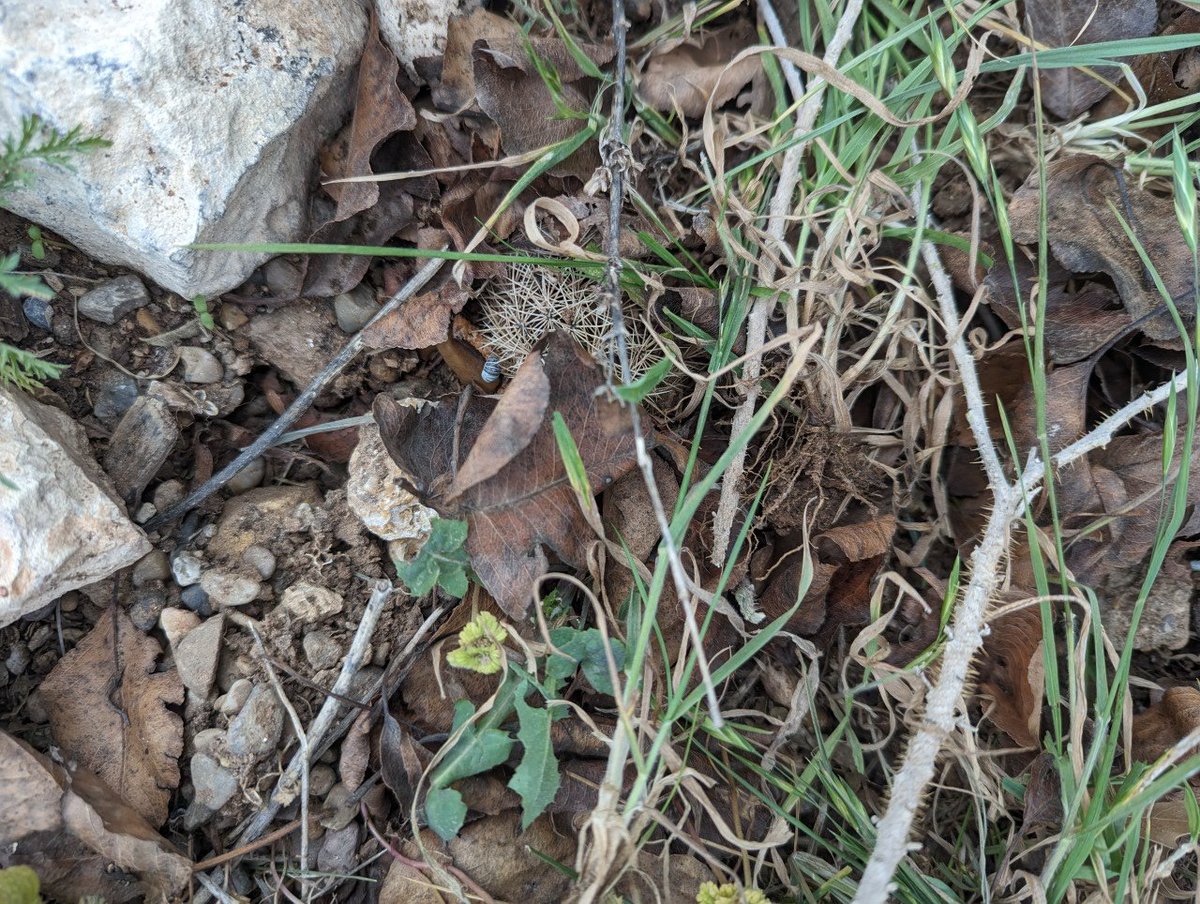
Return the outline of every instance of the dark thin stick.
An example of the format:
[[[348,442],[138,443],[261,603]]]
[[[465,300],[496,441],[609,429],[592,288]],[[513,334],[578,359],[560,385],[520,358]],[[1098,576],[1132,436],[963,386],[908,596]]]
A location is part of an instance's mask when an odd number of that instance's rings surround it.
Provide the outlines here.
[[[321,372],[264,433],[219,472],[211,477],[181,502],[146,523],[145,530],[154,530],[172,521],[198,505],[223,486],[244,467],[262,455],[311,405],[327,384],[347,366],[363,347],[365,332],[378,321],[389,315],[424,287],[444,263],[443,259],[435,258],[422,267],[346,344]]]
[[[284,825],[278,829],[251,842],[221,854],[209,858],[193,865],[192,872],[201,872],[224,864],[230,861],[235,860],[260,848],[271,844],[289,835],[301,826],[301,821],[297,819]]]
[[[623,204],[625,176],[634,160],[624,137],[627,20],[624,0],[612,0],[613,20],[615,79],[609,128],[600,143],[601,158],[610,175],[608,231],[605,240],[606,269],[605,274],[605,293],[609,302],[614,347],[619,368],[618,381],[628,387],[631,378],[620,282],[623,267],[620,251],[620,230]],[[670,529],[669,520],[658,491],[637,405],[628,405],[639,466],[651,501],[675,588],[684,616],[688,636],[695,649],[697,663],[712,723],[718,729],[724,724],[695,614],[695,599],[689,588],[680,553]]]

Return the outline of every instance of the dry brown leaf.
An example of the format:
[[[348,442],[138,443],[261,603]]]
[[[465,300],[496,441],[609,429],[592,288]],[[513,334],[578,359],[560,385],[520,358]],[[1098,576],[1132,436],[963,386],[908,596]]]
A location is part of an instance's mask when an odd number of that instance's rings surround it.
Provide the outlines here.
[[[560,871],[547,867],[546,856],[560,863],[574,863],[576,842],[574,832],[558,828],[549,814],[536,819],[524,832],[520,828],[520,814],[515,810],[495,816],[490,816],[468,824],[446,847],[454,863],[497,899],[516,902],[564,901],[571,880]]]
[[[472,51],[477,104],[499,127],[504,151],[510,155],[520,155],[536,151],[568,139],[582,130],[594,88],[591,78],[575,81],[560,84],[560,102],[576,115],[557,112],[555,99],[542,76],[523,54],[516,55],[478,43]],[[600,164],[598,145],[589,141],[552,168],[551,172],[561,175],[575,175],[586,182]]]
[[[1019,745],[1034,748],[1040,748],[1040,727],[1045,677],[1042,655],[1042,626],[1039,608],[1027,607],[1006,615],[992,622],[979,663],[979,695],[992,701],[988,714],[991,721]]]
[[[1024,835],[1040,828],[1048,828],[1054,830],[1061,826],[1063,815],[1063,808],[1061,796],[1061,783],[1053,755],[1049,753],[1041,753],[1032,763],[1023,801],[1023,820],[1020,832]]]
[[[477,93],[472,52],[477,42],[482,41],[490,48],[527,63],[526,44],[555,70],[563,82],[570,83],[583,77],[583,73],[562,41],[557,38],[527,37],[517,24],[479,7],[466,15],[450,17],[447,28],[447,36],[440,83],[433,87],[433,100],[441,109],[454,112],[468,107],[475,102]],[[613,58],[612,46],[579,43],[580,50],[597,66],[602,66]]]
[[[726,69],[731,60],[741,51],[755,42],[753,31],[745,21],[717,29],[700,38],[690,39],[651,56],[646,64],[638,85],[638,93],[651,107],[661,112],[670,113],[678,109],[688,118],[701,118],[711,97],[714,108],[719,108],[735,98],[762,67],[758,56],[751,56]]]
[[[388,707],[384,706],[379,744],[380,762],[382,779],[400,804],[401,812],[408,813],[411,808],[417,784],[431,756],[416,744],[411,735],[391,713]]]
[[[1181,234],[1171,199],[1157,196],[1124,179],[1111,164],[1094,156],[1080,155],[1055,160],[1046,168],[1047,237],[1055,257],[1072,272],[1106,272],[1113,280],[1129,315],[1135,321],[1156,311],[1163,311],[1140,324],[1142,331],[1158,341],[1178,341],[1178,332],[1150,275],[1122,225],[1122,219],[1138,239],[1187,325],[1195,322],[1194,279],[1191,255]],[[1008,212],[1014,239],[1032,246],[1039,238],[1039,190],[1036,171],[1011,200]]]
[[[521,618],[527,610],[534,581],[549,569],[546,546],[575,568],[583,568],[593,534],[578,506],[553,434],[551,414],[559,411],[575,439],[593,491],[602,489],[634,467],[634,448],[629,415],[617,401],[597,391],[605,382],[598,364],[565,333],[555,331],[540,341],[505,391],[523,396],[529,384],[548,380],[551,398],[529,443],[511,458],[499,443],[481,447],[477,457],[473,448],[498,406],[493,400],[476,396],[461,408],[454,399],[416,409],[402,406],[383,394],[376,399],[374,411],[386,447],[400,468],[410,476],[415,494],[445,517],[465,519],[470,523],[466,548],[477,576],[508,615]],[[448,495],[458,465],[454,452],[473,472],[492,474],[451,499]]]
[[[358,74],[357,97],[349,133],[345,161],[334,178],[360,177],[372,174],[371,157],[382,142],[398,131],[411,131],[416,125],[416,115],[412,104],[398,86],[399,63],[394,55],[379,38],[377,19],[373,11]],[[379,184],[374,182],[330,184],[327,189],[338,203],[334,221],[341,221],[374,205],[379,199]]]
[[[1135,715],[1132,732],[1132,747],[1140,761],[1153,763],[1187,735],[1200,726],[1200,689],[1190,686],[1167,688],[1158,703]]]
[[[1152,0],[1105,0],[1099,4],[1095,0],[1038,0],[1026,6],[1032,37],[1050,48],[1075,46],[1148,36],[1154,32],[1157,22],[1157,4]],[[1075,68],[1056,68],[1039,70],[1043,107],[1062,119],[1074,118],[1108,94],[1110,87],[1093,75]],[[1095,74],[1113,81],[1119,76],[1117,67],[1105,66],[1094,69]]]
[[[367,328],[363,334],[363,341],[370,348],[422,349],[439,345],[447,340],[451,320],[454,314],[459,312],[469,299],[469,293],[462,287],[451,281],[436,290],[423,293],[413,298]]]
[[[0,867],[22,864],[33,867],[38,873],[44,890],[59,900],[78,900],[87,895],[100,895],[114,904],[135,899],[165,898],[179,893],[191,879],[191,863],[172,848],[143,818],[96,777],[81,768],[70,772],[38,753],[23,742],[0,732],[0,808],[6,815],[0,822]]]
[[[348,128],[322,160],[324,175],[329,179],[429,169],[432,161],[413,133],[418,121],[414,108],[397,83],[399,67],[394,55],[379,39],[373,18],[360,67],[356,108]],[[383,245],[414,220],[414,197],[432,201],[438,192],[435,180],[425,177],[397,181],[332,184],[325,187],[336,202],[336,209],[310,236],[311,243]],[[349,291],[361,281],[372,261],[368,255],[314,255],[308,261],[302,292],[303,296],[323,298]]]
[[[183,704],[185,689],[176,671],[155,672],[155,663],[162,651],[157,641],[137,630],[123,610],[107,609],[89,634],[55,666],[40,687],[55,741],[73,762],[94,773],[155,827],[166,821],[170,796],[181,780],[178,761],[183,751],[183,720],[168,708],[168,704]]]

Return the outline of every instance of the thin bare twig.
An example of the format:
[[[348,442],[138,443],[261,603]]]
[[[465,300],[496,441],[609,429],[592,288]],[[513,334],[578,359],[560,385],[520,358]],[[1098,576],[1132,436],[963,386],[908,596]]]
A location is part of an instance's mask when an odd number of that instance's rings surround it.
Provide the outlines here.
[[[389,315],[426,285],[444,263],[443,259],[435,258],[426,263],[346,344],[270,427],[228,464],[175,506],[149,520],[145,526],[146,530],[154,530],[179,517],[198,505],[222,487],[249,463],[258,458],[278,440],[292,424],[302,416],[329,382],[349,365],[363,347],[365,333],[376,322]]]
[[[260,634],[254,624],[250,623],[248,627],[259,653],[265,670],[276,694],[287,713],[297,737],[299,748],[298,757],[300,765],[300,817],[301,827],[300,868],[303,884],[307,886],[307,879],[303,877],[309,866],[309,790],[311,746],[302,722],[286,693],[274,669]]]
[[[822,106],[825,81],[815,74],[809,83],[809,94],[798,110],[791,138],[796,141],[785,152],[781,163],[779,181],[769,206],[768,235],[782,246],[793,204],[793,195],[799,180],[801,164],[808,142],[797,140],[811,131]],[[743,373],[746,396],[734,414],[730,435],[737,436],[748,428],[759,397],[763,346],[765,342],[767,322],[776,298],[772,295],[756,299],[747,321],[746,363]],[[745,469],[747,446],[731,462],[722,480],[722,488],[714,518],[714,538],[711,559],[718,566],[724,566],[736,513],[741,497],[741,484]],[[851,37],[863,5],[863,0],[849,0],[824,56],[824,62],[834,68]],[[758,281],[763,286],[770,286],[775,279],[774,254],[763,254]],[[789,288],[789,297],[793,304],[799,289]]]
[[[943,743],[956,728],[957,714],[973,658],[982,645],[987,608],[998,588],[1002,562],[1009,548],[1011,526],[1039,486],[1046,468],[1035,452],[1018,480],[1010,485],[1005,478],[988,429],[973,359],[963,342],[951,342],[950,349],[963,384],[969,424],[992,483],[994,503],[982,539],[971,558],[971,578],[956,609],[937,682],[928,695],[924,715],[892,783],[892,793],[887,810],[877,826],[877,840],[854,899],[854,904],[883,904],[891,898],[890,888],[895,871],[910,848],[908,840],[914,818],[920,809]],[[1188,386],[1186,372],[1120,408],[1083,437],[1057,453],[1051,461],[1056,468],[1065,467],[1112,440],[1116,432],[1143,411]],[[962,333],[952,288],[945,275],[936,246],[927,240],[922,247],[922,255],[936,289],[945,329],[952,338]]]

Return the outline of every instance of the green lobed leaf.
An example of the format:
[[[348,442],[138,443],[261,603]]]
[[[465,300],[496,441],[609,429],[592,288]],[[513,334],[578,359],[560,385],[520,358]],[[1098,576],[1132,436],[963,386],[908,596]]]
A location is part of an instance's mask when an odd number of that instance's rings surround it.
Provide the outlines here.
[[[436,768],[430,779],[431,787],[444,788],[457,780],[484,772],[504,762],[510,755],[514,741],[507,732],[491,727],[480,728],[469,724],[452,749]],[[460,700],[455,705],[454,732],[466,723],[475,712],[474,706],[470,701]]]
[[[519,697],[514,703],[520,721],[517,735],[524,748],[520,764],[507,785],[520,796],[522,804],[522,829],[527,828],[546,808],[553,800],[558,790],[561,779],[558,763],[552,747],[550,732],[551,717],[548,709],[532,707]]]
[[[571,627],[559,627],[550,632],[551,643],[564,655],[555,654],[546,661],[546,673],[548,677],[561,680],[571,677],[577,668],[582,668],[586,679],[599,692],[612,695],[614,690],[611,680],[603,635],[598,629],[592,628],[581,630]],[[610,642],[613,658],[619,671],[623,667],[625,659],[625,646],[620,640],[613,638]]]
[[[396,562],[397,573],[411,594],[419,596],[430,592],[437,582],[440,570],[436,561],[430,556],[419,553],[409,562]]]
[[[455,837],[461,829],[465,821],[467,809],[461,795],[457,790],[449,788],[432,788],[426,793],[425,806],[425,816],[427,824],[444,841],[449,841]]]

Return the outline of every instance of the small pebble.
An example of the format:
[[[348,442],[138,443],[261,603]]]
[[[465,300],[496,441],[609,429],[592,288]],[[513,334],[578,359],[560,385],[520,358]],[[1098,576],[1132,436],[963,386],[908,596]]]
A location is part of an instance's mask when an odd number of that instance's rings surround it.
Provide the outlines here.
[[[121,417],[132,405],[137,398],[139,391],[137,381],[131,377],[118,371],[112,371],[101,378],[98,383],[93,405],[93,415],[102,420],[111,420]]]
[[[265,264],[262,269],[262,275],[268,289],[273,296],[281,298],[294,298],[299,291],[302,281],[302,276],[298,264],[284,257],[276,257]]]
[[[159,617],[159,624],[172,648],[176,646],[186,634],[200,625],[201,619],[195,612],[175,607],[169,607],[162,610]]]
[[[158,511],[166,511],[185,497],[186,488],[183,482],[177,479],[171,479],[162,482],[153,490],[152,500]]]
[[[8,671],[15,676],[23,674],[28,667],[32,659],[31,651],[26,643],[21,640],[13,644],[5,661],[5,665]]]
[[[339,328],[344,332],[352,335],[360,331],[378,311],[381,306],[376,302],[374,290],[365,284],[361,284],[350,292],[339,295],[334,300],[335,314]]]
[[[228,730],[228,749],[235,755],[261,759],[274,751],[282,735],[284,712],[272,688],[266,684],[256,684],[241,711],[231,720]]]
[[[212,757],[205,753],[197,753],[191,759],[190,773],[194,791],[194,798],[185,815],[185,828],[192,831],[203,824],[218,810],[232,798],[238,787],[237,778],[231,771],[222,766]]]
[[[172,573],[177,584],[182,587],[194,585],[200,581],[203,571],[202,562],[195,554],[185,551],[177,554],[171,562]]]
[[[23,713],[26,718],[31,722],[35,724],[44,724],[49,721],[49,714],[43,699],[39,693],[35,691],[27,698]]]
[[[153,581],[165,581],[171,577],[171,565],[168,557],[162,550],[154,549],[135,564],[132,573],[132,582],[135,587],[141,587]]]
[[[226,732],[218,728],[208,728],[197,732],[193,739],[193,749],[198,753],[204,753],[213,754],[225,745]]]
[[[143,502],[138,508],[133,517],[136,523],[143,524],[151,519],[157,513],[157,509],[152,502]]]
[[[234,331],[245,325],[249,319],[239,306],[232,304],[223,304],[218,311],[216,319],[223,329],[227,331]]]
[[[201,578],[200,585],[208,595],[214,608],[237,607],[247,605],[257,597],[261,588],[258,582],[246,576],[224,572],[219,570],[208,570]]]
[[[265,475],[266,465],[265,460],[261,457],[252,461],[236,473],[227,483],[227,487],[232,494],[238,495],[260,485]]]
[[[138,588],[133,595],[133,600],[129,608],[129,616],[135,627],[144,632],[149,632],[159,623],[161,615],[166,605],[166,592],[160,587],[147,586]]]
[[[34,326],[50,333],[53,327],[53,306],[49,301],[33,297],[27,297],[23,303],[23,310],[27,320]]]
[[[193,584],[183,589],[180,595],[181,602],[190,610],[200,617],[207,617],[212,615],[214,611],[209,595],[200,584]]]
[[[314,630],[305,635],[302,643],[305,655],[311,667],[317,671],[333,668],[341,660],[342,652],[340,645],[336,642],[330,632],[322,630]]]
[[[343,611],[345,602],[340,595],[326,588],[300,581],[285,590],[278,606],[271,615],[288,616],[300,623],[315,623]]]
[[[42,624],[33,630],[29,636],[27,641],[30,651],[35,653],[43,648],[51,639],[54,635],[55,631],[50,625]]]
[[[217,708],[222,714],[229,716],[236,715],[244,706],[253,688],[253,683],[248,679],[242,678],[235,681],[228,691],[218,703]]]
[[[224,378],[224,368],[219,359],[206,349],[192,346],[184,346],[179,349],[179,353],[183,378],[187,383],[203,384],[220,383]]]
[[[216,615],[189,631],[173,645],[174,658],[177,672],[185,687],[200,700],[205,700],[212,688],[220,656],[224,616]]]
[[[309,784],[310,794],[316,798],[324,797],[332,788],[336,781],[336,774],[333,768],[327,765],[315,765],[310,769]]]
[[[271,578],[275,572],[277,564],[276,556],[268,548],[255,544],[246,548],[242,556],[242,561],[257,572],[264,581]]]
[[[80,315],[96,321],[111,325],[115,323],[127,314],[148,303],[151,299],[147,289],[137,276],[127,275],[107,282],[88,292],[78,300],[78,310]]]

